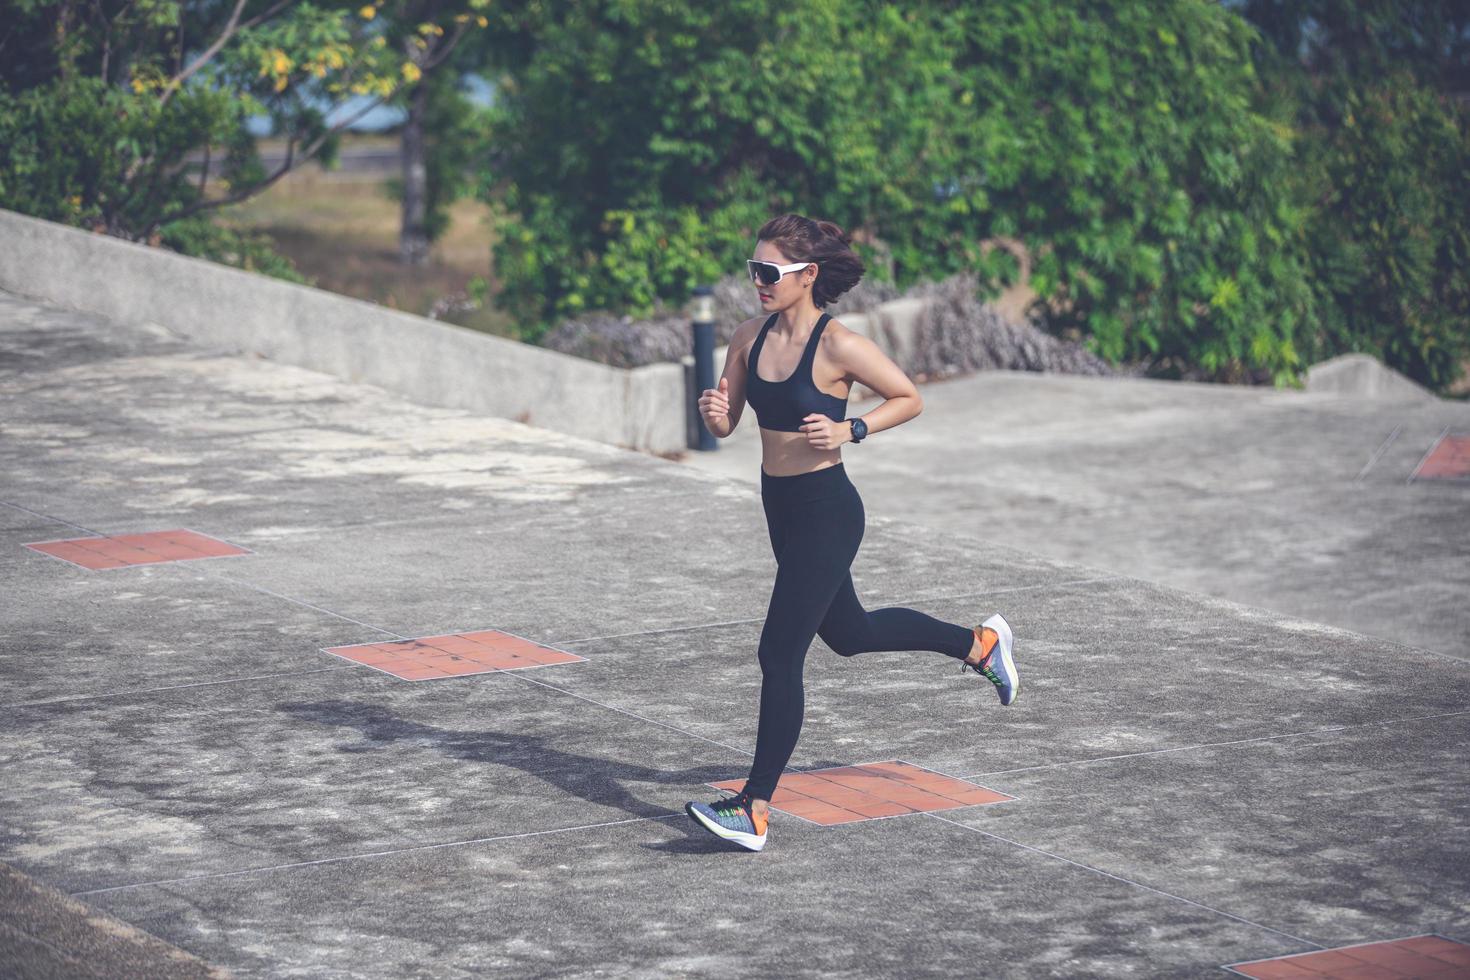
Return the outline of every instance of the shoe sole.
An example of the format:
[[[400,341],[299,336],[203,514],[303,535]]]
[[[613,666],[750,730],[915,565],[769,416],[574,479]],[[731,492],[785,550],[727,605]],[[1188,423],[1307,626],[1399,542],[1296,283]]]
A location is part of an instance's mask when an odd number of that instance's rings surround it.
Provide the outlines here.
[[[752,851],[759,851],[763,849],[766,839],[765,835],[757,836],[738,831],[734,831],[712,822],[690,804],[686,804],[686,812],[704,828],[717,836],[735,843]]]
[[[995,614],[982,624],[982,628],[991,628],[998,634],[999,672],[1009,685],[1011,696],[1009,700],[1002,699],[1002,704],[1006,706],[1014,703],[1019,692],[1019,676],[1014,664],[1012,653],[1013,639],[1011,629],[1001,614]]]

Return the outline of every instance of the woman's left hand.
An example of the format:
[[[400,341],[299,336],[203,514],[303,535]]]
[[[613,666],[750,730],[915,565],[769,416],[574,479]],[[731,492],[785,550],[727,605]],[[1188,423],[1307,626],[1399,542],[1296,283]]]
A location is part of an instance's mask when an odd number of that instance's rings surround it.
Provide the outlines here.
[[[821,413],[812,413],[805,417],[800,428],[806,434],[809,446],[814,449],[829,450],[851,441],[851,427],[847,421],[836,422]]]

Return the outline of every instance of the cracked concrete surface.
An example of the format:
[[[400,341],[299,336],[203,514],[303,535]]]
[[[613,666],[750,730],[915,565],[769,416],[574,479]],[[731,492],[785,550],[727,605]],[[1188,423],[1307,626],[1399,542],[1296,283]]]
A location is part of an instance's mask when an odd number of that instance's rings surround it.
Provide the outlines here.
[[[1001,609],[1015,628],[1024,693],[1011,709],[937,653],[879,653],[844,659],[813,642],[796,770],[900,759],[1016,796],[1007,803],[824,827],[776,813],[765,852],[734,852],[689,824],[683,801],[714,798],[706,783],[745,775],[753,748],[760,673],[754,657],[775,565],[739,438],[693,467],[455,410],[421,407],[383,391],[0,295],[0,858],[35,884],[4,891],[0,973],[60,976],[77,963],[114,974],[216,969],[247,977],[860,975],[864,976],[1224,976],[1221,964],[1430,932],[1470,942],[1470,811],[1466,772],[1466,487],[1405,481],[1403,468],[1464,406],[1372,407],[1287,393],[999,375],[929,386],[921,419],[844,453],[870,514],[853,581],[868,608],[900,603],[964,624]],[[323,647],[477,629],[503,629],[586,657],[575,664],[411,684],[328,655]],[[244,556],[89,572],[22,547],[32,541],[187,527],[251,549]],[[1400,592],[1425,608],[1367,636],[1351,617],[1384,618]],[[1360,478],[1388,423],[1403,428]],[[1282,533],[1295,505],[1299,534]]]

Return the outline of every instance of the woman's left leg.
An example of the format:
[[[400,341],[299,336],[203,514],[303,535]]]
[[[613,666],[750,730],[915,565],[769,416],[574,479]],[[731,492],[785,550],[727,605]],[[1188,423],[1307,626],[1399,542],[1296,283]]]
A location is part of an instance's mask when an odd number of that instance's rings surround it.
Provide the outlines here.
[[[865,652],[890,651],[935,651],[957,659],[965,659],[977,641],[971,628],[947,622],[906,607],[889,607],[867,611],[858,599],[849,572],[839,587],[817,632],[832,650],[842,656],[851,656]]]

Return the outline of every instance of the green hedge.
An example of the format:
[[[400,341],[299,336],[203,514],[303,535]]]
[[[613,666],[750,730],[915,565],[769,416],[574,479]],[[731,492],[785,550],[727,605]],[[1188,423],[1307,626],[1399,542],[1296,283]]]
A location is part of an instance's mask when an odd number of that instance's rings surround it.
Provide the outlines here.
[[[533,335],[558,318],[596,307],[638,313],[740,266],[762,221],[786,209],[828,217],[854,230],[874,272],[904,285],[971,270],[992,290],[1015,280],[1015,259],[990,239],[1018,238],[1034,258],[1033,279],[1056,331],[1084,338],[1110,360],[1144,362],[1155,375],[1291,382],[1310,361],[1345,350],[1369,350],[1422,382],[1442,388],[1453,380],[1466,352],[1466,122],[1463,110],[1416,79],[1365,70],[1354,85],[1323,90],[1309,64],[1270,58],[1271,77],[1261,75],[1262,38],[1234,9],[1201,0],[1055,4],[845,0],[739,0],[713,5],[663,0],[539,0],[503,9],[496,39],[506,72],[490,133],[496,163],[485,172],[484,194],[507,210],[496,262],[504,303]],[[1389,11],[1362,30],[1385,32],[1396,22]],[[1312,13],[1270,8],[1276,18]]]

